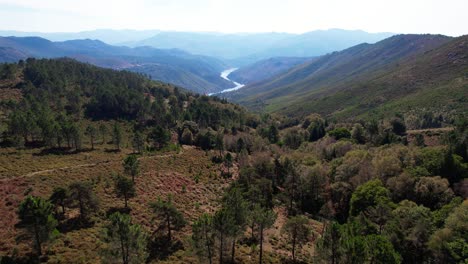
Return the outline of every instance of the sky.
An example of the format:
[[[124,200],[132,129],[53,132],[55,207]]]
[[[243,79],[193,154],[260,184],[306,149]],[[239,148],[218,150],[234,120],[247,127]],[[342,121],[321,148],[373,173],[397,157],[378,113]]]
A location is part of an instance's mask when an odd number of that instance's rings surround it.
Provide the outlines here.
[[[229,33],[238,32],[280,32],[301,33],[314,30],[336,28],[353,30],[358,29],[371,32],[414,33],[436,33],[454,36],[468,34],[468,0],[332,0],[321,1],[313,0],[125,0],[0,0],[0,30],[12,30],[34,32],[74,32],[98,29],[126,29],[145,30],[152,29],[182,31],[212,31]]]

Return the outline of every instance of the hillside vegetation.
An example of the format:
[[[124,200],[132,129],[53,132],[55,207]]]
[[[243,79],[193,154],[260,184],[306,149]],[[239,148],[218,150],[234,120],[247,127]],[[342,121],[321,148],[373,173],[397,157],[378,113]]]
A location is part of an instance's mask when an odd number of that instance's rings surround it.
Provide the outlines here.
[[[451,111],[466,112],[467,66],[467,36],[452,39],[443,36],[423,35],[398,35],[374,44],[363,44],[341,51],[322,56],[263,82],[248,86],[230,95],[233,99],[254,109],[281,113],[293,116],[304,116],[313,112],[339,119],[356,118],[365,118],[371,116],[391,116],[397,113],[403,114],[412,111],[424,111],[443,112],[450,115]]]
[[[69,57],[98,66],[115,69],[123,69],[147,74],[152,79],[171,83],[201,93],[216,92],[230,87],[231,83],[225,80],[218,75],[228,67],[220,60],[210,57],[194,55],[180,50],[170,49],[165,50],[146,47],[131,48],[120,46],[112,46],[97,40],[72,40],[61,42],[54,42],[38,37],[0,37],[0,62],[13,62],[30,57],[39,58],[52,58]]]
[[[169,84],[153,81],[141,74],[101,68],[69,59],[29,59],[0,66],[0,226],[0,263],[290,263],[465,263],[468,258],[466,250],[467,232],[468,123],[465,112],[441,118],[435,111],[409,118],[399,114],[377,119],[340,121],[313,114],[300,118],[274,114],[257,115],[223,99],[192,93]],[[415,125],[425,128],[421,130],[408,130]],[[442,66],[458,68],[456,63]]]
[[[240,68],[235,71],[229,75],[229,78],[239,83],[246,84],[250,84],[258,82],[263,80],[268,79],[276,75],[281,74],[296,66],[305,62],[311,58],[291,57],[277,57],[264,60],[262,60],[254,63]]]

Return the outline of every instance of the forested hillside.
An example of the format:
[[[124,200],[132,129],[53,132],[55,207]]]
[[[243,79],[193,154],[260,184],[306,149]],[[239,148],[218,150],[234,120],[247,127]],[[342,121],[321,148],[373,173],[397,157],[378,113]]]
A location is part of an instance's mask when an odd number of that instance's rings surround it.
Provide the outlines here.
[[[454,111],[461,113],[466,111],[466,74],[468,67],[466,58],[468,49],[466,36],[452,39],[438,35],[398,35],[372,45],[362,44],[343,51],[329,54],[315,59],[306,64],[298,66],[284,74],[272,78],[237,91],[230,96],[236,101],[255,109],[262,109],[268,112],[277,112],[293,116],[304,116],[314,112],[342,120],[354,117],[391,116],[397,113],[412,115],[429,110],[434,113],[449,115]]]
[[[141,74],[105,69],[68,59],[28,59],[17,63],[0,65],[0,224],[0,263],[348,263],[465,263],[468,258],[466,250],[467,236],[468,121],[465,110],[442,115],[428,109],[424,115],[375,114],[369,111],[367,118],[338,119],[316,114],[290,117],[278,114],[254,114],[223,99],[195,94],[168,84],[153,81]],[[435,65],[441,65],[438,80],[451,77],[465,60],[462,42],[448,42],[437,54],[442,58],[459,46],[461,50],[451,55],[451,64],[438,64],[446,60],[425,61],[434,51],[426,51],[416,66],[430,74]],[[415,125],[424,129],[412,130]]]
[[[153,79],[171,83],[201,93],[216,92],[230,87],[231,83],[220,77],[220,72],[228,67],[225,63],[217,59],[210,57],[190,54],[181,50],[171,49],[164,50],[147,47],[130,48],[122,46],[112,46],[101,41],[88,39],[59,42],[54,42],[38,37],[0,37],[0,62],[13,62],[30,57],[39,58],[54,58],[67,57],[98,66],[115,69],[123,69],[147,74]]]
[[[258,61],[254,63],[240,68],[229,75],[229,78],[239,83],[246,84],[250,84],[262,81],[283,73],[298,65],[304,63],[312,58],[290,57],[276,57],[264,60]]]

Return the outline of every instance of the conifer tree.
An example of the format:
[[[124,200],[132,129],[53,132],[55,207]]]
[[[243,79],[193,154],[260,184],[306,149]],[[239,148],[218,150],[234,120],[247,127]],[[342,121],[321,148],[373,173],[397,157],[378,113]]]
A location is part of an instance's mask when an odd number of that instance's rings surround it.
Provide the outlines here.
[[[160,220],[162,226],[164,226],[167,230],[167,235],[168,241],[172,241],[172,232],[179,230],[185,226],[186,222],[181,212],[175,207],[169,198],[166,202],[160,198],[158,200],[150,204],[151,209],[152,208],[153,212],[158,220]]]
[[[19,206],[18,215],[22,225],[26,227],[26,228],[33,237],[34,242],[34,246],[38,255],[41,256],[42,254],[42,248],[43,244],[53,238],[53,236],[59,232],[56,230],[57,222],[53,216],[54,206],[48,201],[39,197],[27,196]]]
[[[123,197],[124,199],[125,208],[129,207],[128,206],[128,199],[134,197],[136,194],[134,185],[133,181],[119,174],[117,174],[114,179],[115,183],[115,191],[118,197]]]
[[[105,230],[104,242],[106,242],[106,246],[102,253],[102,259],[104,263],[140,264],[141,263],[145,263],[148,256],[146,249],[147,247],[147,236],[143,229],[140,225],[133,224],[129,215],[117,212],[110,215],[108,224],[106,225]]]

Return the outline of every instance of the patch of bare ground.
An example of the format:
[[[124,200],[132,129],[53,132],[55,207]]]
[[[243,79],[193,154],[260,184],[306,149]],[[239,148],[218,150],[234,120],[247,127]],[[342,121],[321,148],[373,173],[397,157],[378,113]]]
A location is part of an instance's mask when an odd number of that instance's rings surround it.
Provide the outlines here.
[[[0,252],[4,252],[12,248],[16,244],[15,239],[17,235],[17,230],[15,229],[15,225],[18,220],[16,212],[19,205],[23,199],[26,191],[28,187],[26,182],[22,179],[2,179],[0,182],[0,226],[3,228],[0,228]]]
[[[412,130],[408,130],[407,133],[408,142],[411,143],[415,141],[416,139],[416,135],[423,135],[424,139],[424,142],[426,146],[439,146],[444,144],[443,140],[443,136],[454,129],[453,127],[445,127],[443,128],[434,128],[428,129]]]

